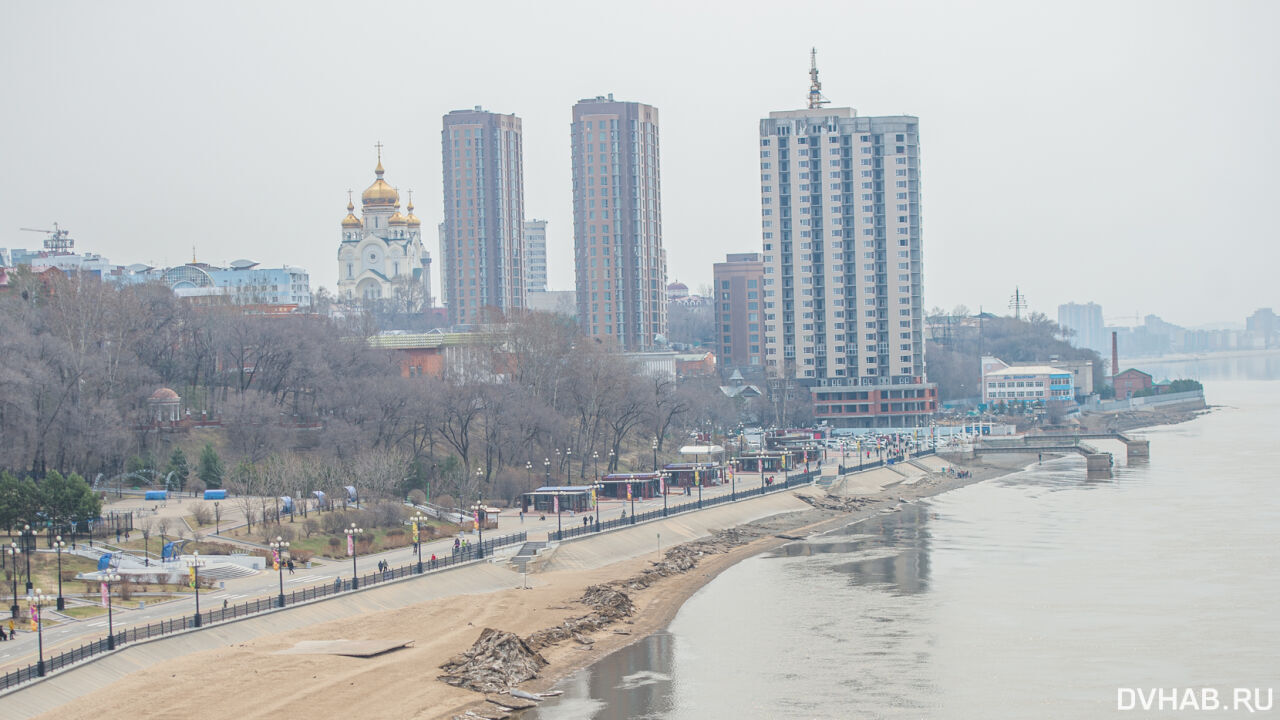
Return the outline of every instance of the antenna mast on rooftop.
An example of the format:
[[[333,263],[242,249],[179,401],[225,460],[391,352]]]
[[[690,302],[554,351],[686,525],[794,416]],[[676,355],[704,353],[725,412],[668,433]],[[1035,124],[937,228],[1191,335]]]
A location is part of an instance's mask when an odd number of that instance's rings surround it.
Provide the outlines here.
[[[811,49],[811,68],[809,72],[811,80],[811,83],[808,95],[808,109],[820,109],[822,105],[831,102],[823,96],[821,92],[821,83],[819,80],[819,73],[816,63],[816,47]]]

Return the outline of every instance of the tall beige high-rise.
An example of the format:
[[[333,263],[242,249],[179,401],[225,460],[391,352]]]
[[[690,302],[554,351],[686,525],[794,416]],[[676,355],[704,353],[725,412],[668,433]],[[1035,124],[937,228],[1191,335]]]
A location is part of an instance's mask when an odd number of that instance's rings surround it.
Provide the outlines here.
[[[911,116],[859,117],[852,108],[825,108],[815,65],[811,69],[809,108],[772,113],[760,122],[759,138],[766,350],[766,371],[771,377],[793,379],[810,388],[817,418],[838,425],[861,427],[902,427],[918,425],[936,409],[936,387],[924,381],[922,257],[918,118]]]
[[[452,111],[444,116],[442,136],[444,219],[441,241],[442,265],[440,291],[451,324],[481,322],[485,309],[508,311],[525,307],[525,283],[523,241],[523,180],[521,120],[517,116],[487,112],[478,106],[472,110]]]
[[[662,245],[661,189],[659,166],[658,109],[640,103],[615,101],[611,95],[581,100],[573,108],[571,124],[576,284],[579,322],[585,335],[615,341],[620,348],[631,351],[652,349],[666,332],[666,257]]]

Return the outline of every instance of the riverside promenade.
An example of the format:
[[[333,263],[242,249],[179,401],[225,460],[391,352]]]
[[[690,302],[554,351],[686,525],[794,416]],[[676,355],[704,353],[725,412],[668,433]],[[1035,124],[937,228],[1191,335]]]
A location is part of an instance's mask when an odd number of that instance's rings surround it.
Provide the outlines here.
[[[280,610],[272,610],[230,622],[123,646],[118,650],[13,689],[1,698],[7,717],[33,717],[113,685],[137,673],[150,670],[162,676],[166,666],[189,655],[237,645],[270,636],[302,637],[307,628],[331,622],[357,630],[369,616],[451,599],[467,608],[466,596],[487,595],[521,586],[524,579],[507,564],[514,547],[483,562],[446,572],[411,575],[400,580]],[[651,554],[655,559],[660,548],[708,536],[716,530],[810,507],[794,495],[810,491],[804,486],[797,490],[774,492],[598,534],[592,534],[551,546],[538,560],[539,571],[527,576],[529,587],[538,587],[550,577],[593,570]]]

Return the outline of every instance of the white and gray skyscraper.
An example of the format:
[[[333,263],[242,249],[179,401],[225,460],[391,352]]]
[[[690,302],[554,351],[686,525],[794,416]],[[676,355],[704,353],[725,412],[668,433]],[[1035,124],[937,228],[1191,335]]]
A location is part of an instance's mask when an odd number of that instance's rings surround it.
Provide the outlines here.
[[[524,261],[526,293],[547,292],[547,271],[546,220],[533,219],[524,222]]]
[[[1074,347],[1093,349],[1106,357],[1109,346],[1101,306],[1091,302],[1086,304],[1069,303],[1058,305],[1058,326],[1074,331],[1074,335],[1068,339]]]
[[[808,108],[774,113],[760,122],[760,156],[766,352],[766,369],[771,377],[793,378],[811,389],[817,419],[848,427],[902,427],[919,425],[937,409],[936,386],[926,382],[924,364],[919,129],[916,116],[859,117],[852,108],[825,108],[815,63],[812,67]]]

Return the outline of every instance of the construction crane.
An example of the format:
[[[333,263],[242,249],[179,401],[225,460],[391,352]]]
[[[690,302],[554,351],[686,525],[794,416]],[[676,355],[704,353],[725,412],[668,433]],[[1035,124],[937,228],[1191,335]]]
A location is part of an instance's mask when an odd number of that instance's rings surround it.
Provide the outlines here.
[[[69,237],[69,231],[59,228],[58,223],[54,222],[52,230],[45,229],[19,228],[21,231],[40,232],[48,234],[43,242],[44,248],[51,252],[59,254],[70,254],[74,245],[74,240]]]

